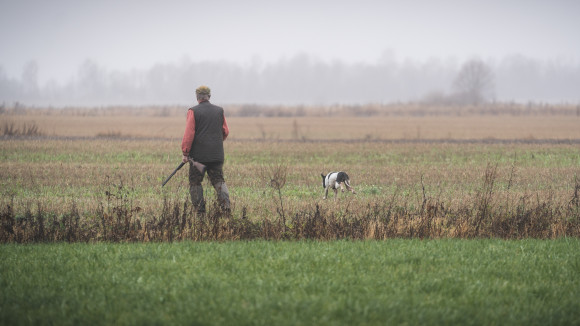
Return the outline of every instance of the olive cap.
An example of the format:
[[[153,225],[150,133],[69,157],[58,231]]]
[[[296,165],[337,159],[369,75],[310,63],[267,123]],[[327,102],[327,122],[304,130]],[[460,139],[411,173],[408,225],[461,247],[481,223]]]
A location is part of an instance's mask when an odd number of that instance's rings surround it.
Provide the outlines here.
[[[196,89],[196,95],[211,95],[211,91],[209,87],[205,86],[201,86]]]

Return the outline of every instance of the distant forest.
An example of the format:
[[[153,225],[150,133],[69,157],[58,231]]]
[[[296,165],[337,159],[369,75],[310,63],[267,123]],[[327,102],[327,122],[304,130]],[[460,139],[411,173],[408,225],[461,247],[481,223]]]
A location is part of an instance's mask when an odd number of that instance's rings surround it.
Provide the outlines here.
[[[249,64],[215,61],[196,62],[186,58],[178,62],[156,64],[147,69],[122,71],[109,69],[92,60],[86,60],[78,69],[77,73],[64,83],[52,81],[40,84],[37,76],[42,67],[32,60],[24,67],[20,78],[8,76],[0,65],[0,105],[10,106],[16,103],[34,106],[82,106],[191,104],[195,99],[194,89],[200,85],[207,85],[213,89],[213,99],[219,103],[243,104],[316,105],[418,102],[441,104],[453,104],[466,99],[459,94],[466,91],[461,86],[460,78],[473,78],[465,68],[475,61],[483,64],[487,76],[477,76],[471,82],[481,93],[480,100],[489,102],[580,103],[580,63],[563,60],[542,61],[519,55],[507,57],[500,60],[483,60],[475,59],[463,61],[435,58],[421,62],[409,60],[398,61],[386,58],[373,64],[347,64],[339,61],[329,62],[318,60],[304,54],[300,54],[272,63],[256,62]],[[485,83],[479,85],[477,78],[483,78]]]

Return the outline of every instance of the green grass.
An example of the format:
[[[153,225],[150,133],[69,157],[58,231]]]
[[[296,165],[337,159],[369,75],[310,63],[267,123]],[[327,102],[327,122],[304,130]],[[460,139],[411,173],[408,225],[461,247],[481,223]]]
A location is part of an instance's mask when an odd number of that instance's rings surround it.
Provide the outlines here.
[[[506,241],[496,240],[415,240],[308,242],[228,242],[222,243],[68,244],[2,245],[0,252],[0,324],[116,325],[171,324],[210,325],[374,325],[397,324],[446,325],[571,325],[580,323],[580,239]]]

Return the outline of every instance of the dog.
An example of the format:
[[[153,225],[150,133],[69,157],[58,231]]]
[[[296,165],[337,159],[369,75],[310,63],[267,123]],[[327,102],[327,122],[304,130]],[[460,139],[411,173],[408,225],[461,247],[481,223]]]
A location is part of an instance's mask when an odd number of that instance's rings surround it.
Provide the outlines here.
[[[325,191],[323,199],[327,199],[329,189],[333,189],[335,194],[335,201],[337,198],[337,194],[339,186],[344,193],[344,186],[346,186],[346,189],[356,195],[355,189],[350,186],[350,180],[348,175],[344,172],[340,171],[341,172],[331,172],[326,175],[321,173],[322,180],[322,184]]]

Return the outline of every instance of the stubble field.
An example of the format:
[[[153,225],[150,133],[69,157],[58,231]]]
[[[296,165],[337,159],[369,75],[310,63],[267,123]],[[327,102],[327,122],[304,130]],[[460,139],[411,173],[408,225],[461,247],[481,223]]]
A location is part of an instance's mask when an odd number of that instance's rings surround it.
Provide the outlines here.
[[[574,110],[521,112],[508,114],[467,114],[462,111],[452,112],[402,114],[400,110],[360,117],[344,111],[335,114],[317,115],[315,110],[291,117],[246,117],[235,114],[228,118],[231,135],[225,143],[226,158],[225,173],[233,205],[232,219],[212,219],[197,223],[188,201],[187,168],[182,169],[163,189],[160,182],[179,164],[185,109],[122,108],[96,110],[49,110],[31,109],[3,114],[4,130],[25,130],[25,126],[35,126],[39,131],[33,136],[4,136],[0,143],[3,222],[2,241],[23,242],[63,238],[66,232],[73,241],[166,239],[313,238],[325,239],[348,238],[381,239],[392,237],[452,237],[553,238],[580,234],[578,218],[580,182],[580,119]],[[323,200],[320,174],[339,170],[348,172],[357,194],[339,193],[338,200]],[[50,235],[39,223],[46,224],[49,219],[65,225],[68,231]],[[210,205],[214,200],[213,188],[205,181],[205,195]],[[122,224],[125,233],[110,237]]]

